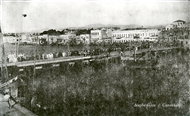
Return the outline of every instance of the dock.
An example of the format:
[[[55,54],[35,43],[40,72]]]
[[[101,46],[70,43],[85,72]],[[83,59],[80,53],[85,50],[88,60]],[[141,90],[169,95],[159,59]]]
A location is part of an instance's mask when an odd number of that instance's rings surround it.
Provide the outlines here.
[[[100,58],[107,57],[106,55],[98,55],[94,56],[78,56],[62,57],[50,59],[39,60],[33,61],[35,60],[29,61],[25,61],[13,63],[7,63],[7,67],[14,66],[19,67],[23,67],[37,65],[52,64],[54,64],[64,62],[71,62],[81,60],[85,60],[96,59]],[[179,47],[170,47],[166,48],[160,48],[144,49],[136,51],[136,54],[139,54],[143,52],[156,51],[166,51],[178,48]],[[130,53],[130,51],[126,51],[127,52],[125,54],[129,55]],[[132,55],[135,53],[133,52],[131,55]]]
[[[13,66],[22,67],[31,66],[35,64],[36,65],[51,64],[53,64],[63,62],[70,62],[68,61],[72,62],[70,61],[82,60],[86,60],[91,59],[91,56],[84,57],[78,56],[80,57],[75,56],[73,57],[63,57],[51,59],[37,60],[36,59],[36,63],[33,59],[33,61],[27,61],[12,63],[8,63],[7,66],[10,67],[8,66]]]

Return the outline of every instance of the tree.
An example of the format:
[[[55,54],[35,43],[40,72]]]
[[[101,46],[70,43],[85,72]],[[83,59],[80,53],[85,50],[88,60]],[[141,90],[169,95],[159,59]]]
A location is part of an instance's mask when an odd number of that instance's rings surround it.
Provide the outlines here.
[[[76,39],[74,38],[73,38],[69,41],[69,45],[73,46],[76,45],[77,45]]]

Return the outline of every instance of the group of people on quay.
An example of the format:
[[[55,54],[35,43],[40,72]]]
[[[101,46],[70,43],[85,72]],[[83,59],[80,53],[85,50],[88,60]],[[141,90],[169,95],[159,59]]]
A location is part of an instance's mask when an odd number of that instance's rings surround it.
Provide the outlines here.
[[[94,49],[79,50],[73,51],[65,51],[63,52],[61,51],[53,53],[48,53],[24,54],[24,53],[16,55],[17,54],[9,54],[7,57],[7,61],[8,63],[12,63],[26,61],[38,60],[51,59],[63,57],[76,56],[86,56],[99,55],[103,53],[109,54],[110,52],[115,51],[122,52],[120,51],[132,50],[136,47],[133,46],[137,46],[138,49],[146,49],[152,47],[165,47],[178,46],[178,44],[176,43],[172,45],[171,44],[173,43],[161,42],[146,42],[134,41],[130,41],[132,42],[118,43],[114,43],[109,46],[102,47],[98,47]]]

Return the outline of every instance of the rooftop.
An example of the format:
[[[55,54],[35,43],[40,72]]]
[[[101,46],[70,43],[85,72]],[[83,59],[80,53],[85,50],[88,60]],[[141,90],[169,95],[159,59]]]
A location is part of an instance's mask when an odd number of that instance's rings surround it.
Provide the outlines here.
[[[182,20],[175,20],[177,21],[173,21],[176,22],[186,22]]]

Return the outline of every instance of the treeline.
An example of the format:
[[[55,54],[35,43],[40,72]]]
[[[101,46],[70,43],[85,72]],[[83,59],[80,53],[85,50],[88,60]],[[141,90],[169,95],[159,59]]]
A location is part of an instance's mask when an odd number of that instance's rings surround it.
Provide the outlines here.
[[[49,29],[51,30],[44,31],[41,33],[39,34],[41,35],[45,34],[52,35],[58,35],[65,34],[72,31],[72,32],[76,33],[77,36],[83,34],[90,34],[91,30],[93,30],[93,28],[89,29],[65,29],[61,31],[58,31],[54,29]]]
[[[72,31],[72,32],[76,33],[76,36],[78,36],[82,34],[90,34],[91,30],[93,30],[93,28],[85,29],[70,29],[66,28],[68,29],[64,29],[60,31],[59,30],[51,29],[44,31],[41,33],[39,34],[41,35],[45,34],[52,35],[58,35],[65,34]],[[110,27],[114,30],[117,30],[121,28],[118,27]],[[100,30],[104,27],[99,27],[101,28],[96,28],[99,30]]]

